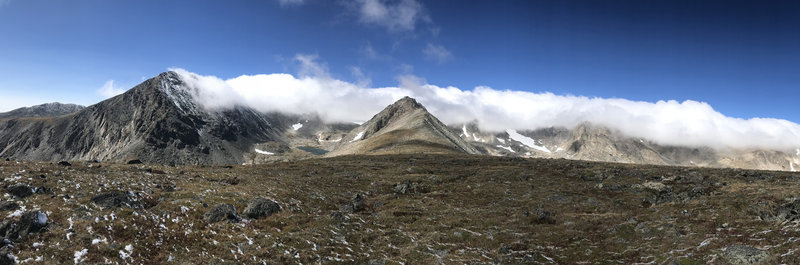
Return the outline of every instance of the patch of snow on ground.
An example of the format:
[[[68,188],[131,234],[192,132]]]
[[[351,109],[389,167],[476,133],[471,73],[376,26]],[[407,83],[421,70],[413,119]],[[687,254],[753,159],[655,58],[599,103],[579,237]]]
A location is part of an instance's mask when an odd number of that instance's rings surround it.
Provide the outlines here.
[[[469,137],[470,134],[468,132],[466,126],[466,125],[465,123],[462,127],[462,135],[460,136],[465,137]]]
[[[84,249],[80,251],[75,251],[74,254],[74,263],[76,264],[82,261],[83,260],[83,256],[87,254],[88,253],[88,249]]]
[[[303,127],[303,124],[301,123],[295,123],[297,124],[293,124],[292,127],[294,131],[296,131]]]
[[[504,144],[506,143],[504,139],[498,138],[497,139],[497,140]]]
[[[7,217],[14,217],[21,216],[26,210],[26,206],[22,205],[21,207],[8,215]]]
[[[800,156],[800,148],[796,149],[796,155],[799,156]]]
[[[713,239],[714,238],[709,238],[707,239],[706,239],[699,244],[699,246],[695,249],[699,249],[698,250],[703,247],[710,244]]]
[[[533,149],[548,153],[551,153],[551,151],[545,147],[536,144],[536,141],[530,138],[520,134],[515,130],[509,129],[506,131],[511,139],[519,142]]]
[[[358,133],[350,142],[354,142],[360,140],[363,136],[365,132],[366,131],[362,131]]]
[[[512,148],[500,145],[497,145],[498,149],[499,148],[505,149],[511,152],[515,152]]]
[[[256,148],[255,151],[256,152],[260,154],[269,155],[274,155],[274,153],[261,150]]]
[[[131,244],[128,244],[125,248],[124,250],[120,250],[119,252],[120,254],[120,258],[124,260],[130,258],[131,254],[132,254],[133,248]]]

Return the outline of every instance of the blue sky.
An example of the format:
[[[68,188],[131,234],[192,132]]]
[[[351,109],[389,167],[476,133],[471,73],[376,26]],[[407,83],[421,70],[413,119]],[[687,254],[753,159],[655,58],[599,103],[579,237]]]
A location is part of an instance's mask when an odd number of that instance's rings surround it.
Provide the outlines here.
[[[308,0],[256,1],[203,1],[0,0],[0,98],[0,110],[50,101],[92,104],[105,98],[97,91],[112,80],[114,89],[128,88],[173,66],[226,79],[248,74],[273,73],[298,74],[302,67],[295,59],[298,54],[313,55],[333,78],[376,87],[397,86],[399,76],[413,74],[439,86],[454,86],[468,91],[479,85],[501,90],[517,90],[654,102],[660,100],[692,100],[706,102],[728,117],[771,117],[800,122],[800,112],[796,110],[800,78],[800,5],[789,1],[470,1],[369,0],[347,1]]]

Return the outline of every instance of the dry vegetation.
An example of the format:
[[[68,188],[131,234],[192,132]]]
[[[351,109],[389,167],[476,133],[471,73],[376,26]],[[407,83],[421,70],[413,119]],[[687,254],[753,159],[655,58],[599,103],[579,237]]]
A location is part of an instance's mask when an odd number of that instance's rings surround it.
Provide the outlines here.
[[[14,201],[25,208],[0,212],[4,220],[16,220],[21,212],[39,209],[47,215],[48,223],[43,231],[17,239],[11,251],[18,263],[35,264],[71,263],[152,264],[173,262],[179,264],[273,264],[277,263],[406,264],[721,264],[731,261],[724,250],[733,245],[756,247],[767,254],[766,264],[792,263],[800,258],[800,229],[791,208],[800,186],[800,175],[792,173],[648,166],[542,159],[436,155],[395,155],[387,156],[354,156],[229,167],[134,165],[75,162],[70,166],[35,162],[0,162],[0,177],[6,186],[21,183],[44,188],[29,197],[17,198],[5,192],[3,201]],[[279,213],[267,217],[231,222],[207,223],[203,215],[219,203],[230,203],[241,213],[250,199],[258,197],[272,199],[283,208]],[[103,208],[91,202],[92,196],[111,191],[130,191],[134,200],[130,206]]]

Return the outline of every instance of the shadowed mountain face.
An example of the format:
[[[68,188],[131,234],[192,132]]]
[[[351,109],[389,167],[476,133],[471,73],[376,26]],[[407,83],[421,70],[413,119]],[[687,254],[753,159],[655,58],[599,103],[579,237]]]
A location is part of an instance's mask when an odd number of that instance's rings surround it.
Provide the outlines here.
[[[186,86],[175,72],[167,72],[146,81],[123,94],[65,116],[46,118],[23,118],[0,121],[0,155],[17,159],[36,160],[84,160],[93,159],[122,161],[127,159],[138,158],[145,162],[189,164],[206,163],[220,164],[225,163],[241,163],[243,154],[250,151],[252,144],[280,140],[280,131],[273,128],[282,127],[280,115],[267,116],[245,107],[222,110],[207,110],[196,104],[192,97],[196,91]]]
[[[65,115],[79,111],[86,107],[74,104],[66,104],[54,102],[34,106],[15,109],[4,113],[0,113],[0,119],[10,119],[28,117],[49,117]]]
[[[374,154],[412,153],[460,153],[475,154],[479,153],[475,148],[456,134],[430,113],[420,104],[410,97],[406,97],[387,107],[368,121],[349,132],[329,155]]]

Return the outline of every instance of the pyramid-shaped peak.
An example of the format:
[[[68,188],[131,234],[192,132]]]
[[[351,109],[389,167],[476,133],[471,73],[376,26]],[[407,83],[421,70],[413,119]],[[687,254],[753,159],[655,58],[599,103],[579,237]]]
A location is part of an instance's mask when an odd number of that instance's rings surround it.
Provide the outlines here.
[[[408,96],[405,96],[388,107],[415,109],[425,109],[424,106],[417,102],[415,99]]]

